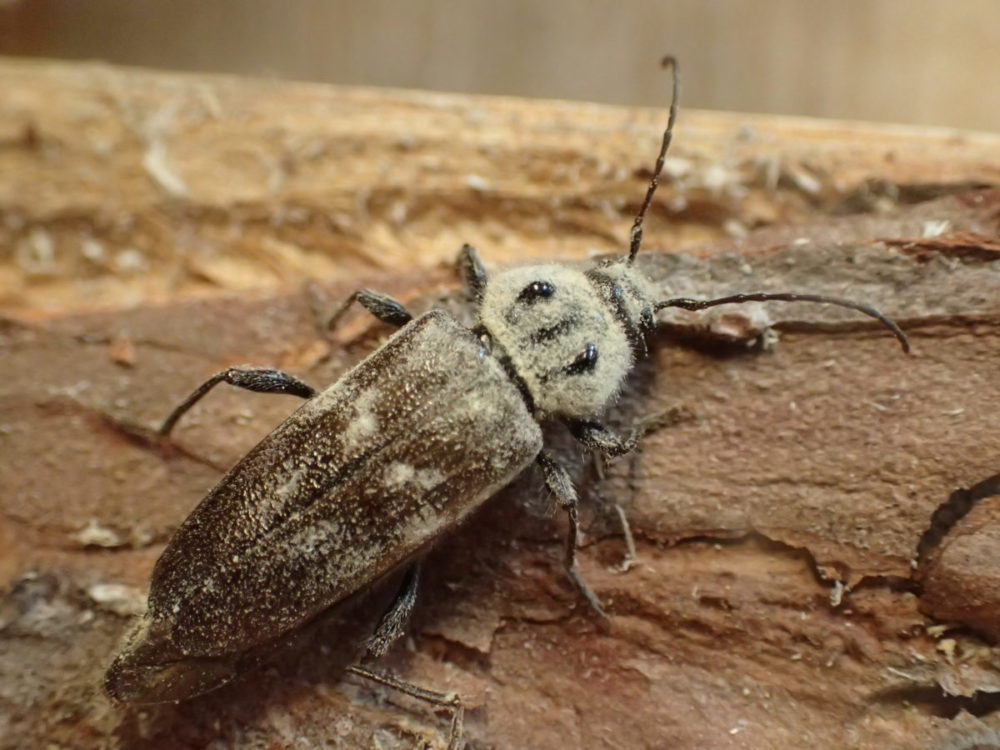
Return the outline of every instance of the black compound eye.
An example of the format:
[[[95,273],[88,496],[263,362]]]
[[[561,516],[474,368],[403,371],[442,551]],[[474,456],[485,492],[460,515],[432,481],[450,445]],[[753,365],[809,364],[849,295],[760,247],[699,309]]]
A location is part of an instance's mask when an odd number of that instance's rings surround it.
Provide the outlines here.
[[[533,281],[521,290],[517,298],[518,301],[528,304],[532,304],[539,299],[551,297],[555,291],[554,285],[547,281]]]
[[[640,328],[645,332],[649,332],[656,328],[656,322],[651,308],[645,307],[640,313],[640,322],[639,320]]]
[[[598,359],[598,351],[595,345],[591,343],[586,345],[586,348],[575,359],[572,363],[565,367],[565,371],[569,374],[575,375],[593,371]]]

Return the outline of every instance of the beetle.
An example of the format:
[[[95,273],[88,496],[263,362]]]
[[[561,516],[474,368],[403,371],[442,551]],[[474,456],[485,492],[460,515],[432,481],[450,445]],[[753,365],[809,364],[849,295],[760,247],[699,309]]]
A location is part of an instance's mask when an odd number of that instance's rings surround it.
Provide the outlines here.
[[[633,263],[641,247],[644,217],[655,193],[677,117],[678,81],[676,61],[668,56],[662,63],[674,73],[668,121],[650,182],[631,229],[628,253],[583,270],[565,265],[535,265],[505,270],[490,280],[476,250],[466,244],[457,263],[478,313],[474,326],[466,327],[445,311],[435,310],[414,318],[397,300],[370,290],[355,291],[330,319],[333,326],[355,302],[397,331],[387,342],[333,384],[319,391],[291,374],[272,369],[228,369],[207,380],[168,416],[159,431],[166,438],[182,416],[220,381],[256,392],[292,394],[306,402],[229,470],[177,530],[153,568],[147,609],[106,673],[105,688],[118,701],[139,703],[182,700],[213,689],[233,678],[245,653],[279,638],[396,570],[406,569],[401,589],[367,644],[367,658],[381,656],[402,633],[416,598],[420,556],[433,542],[468,518],[483,502],[533,464],[539,465],[546,485],[569,517],[564,560],[569,576],[596,613],[605,616],[599,601],[578,572],[576,557],[579,528],[576,493],[568,471],[544,451],[542,423],[561,420],[584,446],[609,457],[633,450],[641,429],[622,437],[600,421],[635,364],[645,356],[658,311],[672,307],[698,311],[721,304],[771,300],[821,302],[854,309],[887,325],[907,352],[909,341],[897,325],[873,308],[843,299],[795,293],[737,295],[711,300],[657,299],[654,286]],[[450,748],[458,746],[463,711],[457,696],[434,693],[356,665],[351,671],[453,710]]]

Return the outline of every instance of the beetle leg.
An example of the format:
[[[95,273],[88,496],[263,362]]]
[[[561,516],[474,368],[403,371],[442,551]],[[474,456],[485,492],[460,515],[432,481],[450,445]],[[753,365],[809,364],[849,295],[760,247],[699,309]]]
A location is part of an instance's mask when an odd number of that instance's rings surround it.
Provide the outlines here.
[[[356,666],[348,666],[346,671],[376,683],[396,690],[419,700],[449,709],[452,713],[448,750],[458,750],[461,741],[464,718],[464,708],[459,695],[453,692],[449,693],[442,693],[429,690],[382,673],[372,671],[364,667]]]
[[[636,448],[639,440],[648,434],[692,419],[693,415],[683,407],[674,407],[637,421],[626,438],[616,434],[600,423],[591,421],[567,421],[567,425],[574,436],[589,448],[608,458],[615,458],[631,452]]]
[[[389,296],[366,289],[362,289],[355,292],[333,313],[327,322],[326,329],[330,330],[336,326],[352,304],[356,301],[370,313],[384,323],[397,327],[401,327],[412,320],[412,316],[401,303]]]
[[[266,393],[281,393],[298,396],[307,399],[315,395],[317,391],[307,384],[294,376],[277,369],[266,368],[254,369],[230,368],[214,375],[205,381],[171,412],[159,429],[160,436],[167,436],[180,418],[218,383],[223,382],[251,391]]]
[[[382,617],[379,622],[374,633],[366,644],[366,653],[365,658],[376,658],[385,654],[393,643],[403,635],[405,626],[413,610],[416,601],[421,564],[419,561],[412,564],[406,572],[400,589],[390,607]]]
[[[417,561],[410,565],[405,574],[399,591],[387,612],[383,615],[373,635],[367,642],[365,659],[375,658],[384,655],[395,641],[403,635],[405,625],[411,614],[416,601],[421,562]],[[451,731],[448,749],[452,750],[458,747],[462,732],[464,709],[459,696],[454,693],[445,694],[423,688],[382,673],[376,672],[359,665],[347,667],[347,671],[421,700],[447,708],[452,711]]]
[[[564,562],[569,576],[594,611],[603,618],[607,618],[599,599],[582,577],[578,569],[576,553],[580,534],[579,530],[578,497],[567,470],[545,453],[540,453],[536,460],[543,470],[546,485],[567,513],[570,527],[566,542],[565,558]]]
[[[634,450],[645,429],[642,424],[635,426],[627,437],[623,437],[614,433],[605,426],[597,422],[587,421],[572,421],[567,423],[570,430],[577,440],[593,450],[599,451],[604,455],[610,458],[621,456]]]
[[[469,244],[464,244],[460,252],[457,262],[457,268],[469,295],[473,300],[478,301],[481,297],[487,282],[487,275],[477,250]]]

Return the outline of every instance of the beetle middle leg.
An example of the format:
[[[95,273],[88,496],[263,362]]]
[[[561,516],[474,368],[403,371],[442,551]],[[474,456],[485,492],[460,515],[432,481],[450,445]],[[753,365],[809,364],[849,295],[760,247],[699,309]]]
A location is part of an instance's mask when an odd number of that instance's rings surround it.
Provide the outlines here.
[[[481,298],[487,283],[487,275],[477,250],[471,244],[464,244],[459,254],[456,265],[470,298],[478,302]]]
[[[692,418],[692,414],[682,407],[674,407],[639,420],[626,438],[613,432],[600,423],[588,421],[569,421],[567,425],[575,437],[594,452],[592,455],[599,478],[603,479],[604,461],[610,458],[616,458],[634,451],[640,439],[663,428],[679,424]],[[628,571],[637,561],[635,542],[624,510],[617,502],[614,507],[621,525],[626,544],[627,553],[617,569],[620,573]]]
[[[536,460],[542,469],[547,487],[556,497],[560,504],[567,512],[570,527],[566,542],[564,563],[569,576],[594,611],[603,618],[608,618],[599,599],[583,578],[578,569],[576,552],[579,540],[578,496],[566,469],[545,453],[540,453]]]
[[[413,316],[401,303],[389,296],[367,289],[362,289],[355,292],[345,300],[337,310],[331,315],[326,324],[326,330],[331,330],[336,326],[353,303],[356,302],[382,322],[397,327],[401,327],[411,321]]]
[[[292,375],[281,370],[270,368],[229,368],[210,377],[197,388],[180,404],[176,407],[164,421],[158,431],[161,436],[167,437],[179,419],[213,388],[222,381],[246,390],[264,393],[279,393],[293,395],[306,399],[313,397],[317,392],[313,387]]]

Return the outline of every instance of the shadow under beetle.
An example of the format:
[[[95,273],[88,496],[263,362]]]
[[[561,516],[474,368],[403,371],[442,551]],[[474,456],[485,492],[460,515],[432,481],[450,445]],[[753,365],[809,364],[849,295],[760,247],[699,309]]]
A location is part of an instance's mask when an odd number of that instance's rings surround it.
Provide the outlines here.
[[[676,120],[678,88],[675,60],[663,60],[675,73],[669,118],[650,184],[631,230],[629,254],[583,271],[558,264],[509,269],[489,280],[475,249],[463,247],[458,266],[479,314],[471,330],[443,311],[431,311],[415,319],[394,299],[365,289],[353,294],[330,320],[332,326],[355,301],[384,323],[402,327],[384,345],[326,389],[318,391],[290,374],[271,369],[230,369],[213,376],[171,413],[159,431],[166,437],[180,417],[220,381],[257,392],[293,394],[307,401],[241,459],[184,521],[153,568],[147,610],[106,674],[106,689],[117,701],[141,703],[181,700],[215,689],[234,677],[243,654],[292,630],[398,568],[409,566],[399,593],[367,645],[367,658],[380,657],[401,634],[416,599],[419,557],[440,535],[452,530],[533,462],[540,466],[546,485],[569,515],[565,560],[568,573],[591,607],[603,617],[600,602],[579,574],[576,563],[578,533],[577,495],[567,471],[543,451],[542,422],[561,419],[584,446],[613,457],[634,449],[639,430],[623,437],[610,431],[599,420],[637,361],[646,355],[646,339],[655,328],[657,311],[670,307],[698,310],[721,304],[771,300],[822,302],[854,309],[882,321],[909,351],[901,329],[874,309],[847,300],[803,294],[746,294],[712,300],[656,299],[653,286],[633,264],[641,245],[643,220],[657,186]],[[450,749],[459,747],[463,709],[456,695],[427,691],[358,666],[350,671],[452,710]]]

